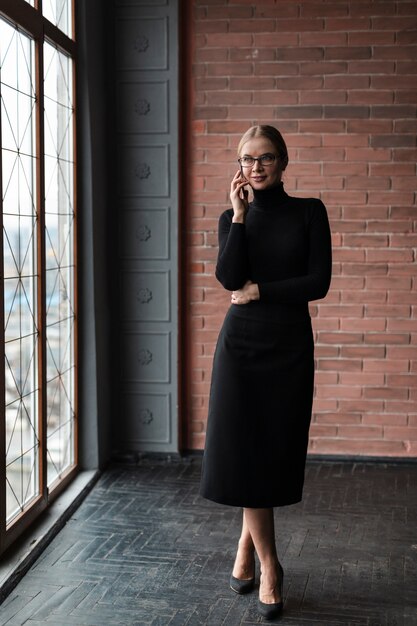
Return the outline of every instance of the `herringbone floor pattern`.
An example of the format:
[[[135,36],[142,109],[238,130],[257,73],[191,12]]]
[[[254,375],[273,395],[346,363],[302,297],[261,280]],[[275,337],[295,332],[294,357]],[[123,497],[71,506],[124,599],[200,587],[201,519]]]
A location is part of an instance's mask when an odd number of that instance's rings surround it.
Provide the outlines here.
[[[247,626],[261,622],[256,609],[256,590],[248,596],[238,596],[228,589],[228,583],[239,527],[240,511],[205,501],[198,496],[199,460],[190,459],[178,462],[143,461],[137,466],[114,466],[106,472],[75,514],[0,608],[1,626],[198,626]],[[351,464],[310,462],[307,468],[304,501],[298,505],[276,510],[277,542],[285,572],[284,611],[279,624],[297,626],[417,626],[417,465]]]

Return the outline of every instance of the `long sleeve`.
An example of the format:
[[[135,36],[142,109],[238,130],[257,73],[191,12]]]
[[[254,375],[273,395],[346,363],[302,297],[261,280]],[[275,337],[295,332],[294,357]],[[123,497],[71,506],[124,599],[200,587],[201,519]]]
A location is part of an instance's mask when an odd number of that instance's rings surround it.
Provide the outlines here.
[[[261,302],[270,302],[286,304],[297,304],[323,298],[326,296],[330,285],[332,261],[330,228],[326,210],[324,204],[319,200],[314,203],[314,208],[308,226],[308,243],[309,247],[307,269],[307,274],[277,281],[267,282],[262,282],[258,284]]]
[[[228,210],[221,215],[219,221],[219,229],[218,233],[219,241],[219,249],[215,275],[224,288],[231,291],[239,289],[247,282],[249,273],[249,266],[245,224],[232,222],[232,211]]]

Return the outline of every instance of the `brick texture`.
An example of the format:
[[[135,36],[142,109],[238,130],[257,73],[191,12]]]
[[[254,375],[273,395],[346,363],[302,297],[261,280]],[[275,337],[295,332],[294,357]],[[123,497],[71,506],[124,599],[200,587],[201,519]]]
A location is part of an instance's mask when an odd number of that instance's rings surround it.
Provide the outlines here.
[[[230,298],[213,277],[217,250],[217,218],[229,206],[228,189],[236,167],[236,145],[242,133],[252,124],[267,123],[277,126],[283,133],[289,147],[290,164],[284,178],[285,188],[291,195],[320,197],[327,206],[332,228],[334,256],[333,282],[327,298],[310,306],[316,338],[316,385],[309,453],[377,456],[412,457],[417,456],[417,301],[416,268],[417,226],[416,192],[417,128],[417,3],[404,0],[377,2],[365,0],[301,1],[195,0],[191,30],[193,70],[189,85],[192,102],[190,187],[185,228],[187,232],[187,323],[186,334],[189,369],[186,396],[186,448],[197,449],[203,447],[212,359],[216,338]]]

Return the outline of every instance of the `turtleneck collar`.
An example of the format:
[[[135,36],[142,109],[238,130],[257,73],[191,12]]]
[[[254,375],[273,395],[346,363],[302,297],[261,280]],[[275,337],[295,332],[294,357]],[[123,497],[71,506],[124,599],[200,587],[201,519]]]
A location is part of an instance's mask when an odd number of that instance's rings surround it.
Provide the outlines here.
[[[257,190],[253,189],[253,200],[251,203],[251,208],[262,210],[272,210],[277,208],[277,207],[285,202],[288,196],[283,187],[283,182],[281,181],[278,185],[262,190]]]

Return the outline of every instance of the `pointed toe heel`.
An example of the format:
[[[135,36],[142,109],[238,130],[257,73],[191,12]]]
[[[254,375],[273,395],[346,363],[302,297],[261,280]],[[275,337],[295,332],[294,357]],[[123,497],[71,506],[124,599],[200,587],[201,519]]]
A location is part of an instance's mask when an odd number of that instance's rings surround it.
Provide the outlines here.
[[[258,600],[258,610],[259,614],[267,620],[272,620],[279,616],[283,609],[283,602],[275,603],[272,604],[264,603]]]
[[[254,588],[255,581],[255,577],[248,579],[241,579],[235,578],[232,574],[230,577],[230,587],[235,593],[240,594],[246,594],[251,592]]]
[[[270,603],[272,604],[264,603],[258,599],[258,610],[259,614],[267,620],[272,620],[278,617],[282,613],[283,607],[283,592],[284,572],[281,564],[278,564],[280,575],[280,581],[279,586],[281,601],[277,603]]]

